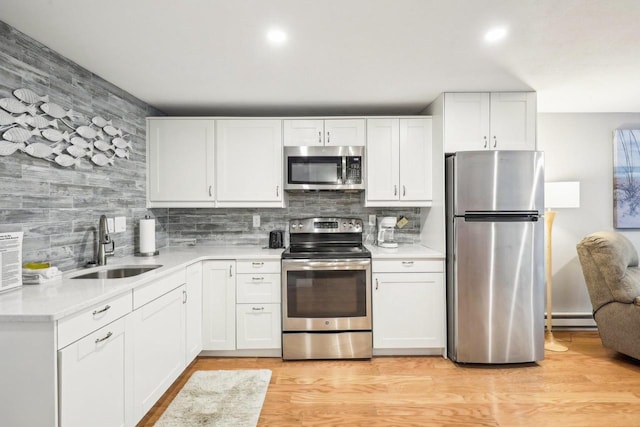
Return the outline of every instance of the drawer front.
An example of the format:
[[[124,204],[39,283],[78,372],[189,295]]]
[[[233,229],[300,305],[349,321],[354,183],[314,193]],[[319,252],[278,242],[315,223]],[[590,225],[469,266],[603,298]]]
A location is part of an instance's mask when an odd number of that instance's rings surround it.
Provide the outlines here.
[[[186,283],[186,269],[182,269],[162,278],[152,281],[147,284],[133,290],[133,308],[134,310],[167,293],[172,290]]]
[[[58,350],[98,329],[116,320],[132,311],[132,300],[131,291],[127,293],[115,298],[109,300],[103,303],[97,304],[88,309],[76,314],[62,319],[58,321]]]
[[[279,274],[281,270],[281,264],[280,260],[245,260],[241,261],[237,261],[237,274],[248,273],[254,273],[258,272],[265,273],[274,273]]]
[[[372,263],[372,272],[444,272],[444,260],[409,259],[387,260],[376,260],[374,259]]]
[[[280,303],[281,295],[280,291],[281,287],[280,274],[276,274],[270,273],[264,274],[256,272],[252,274],[238,274],[236,278],[237,281],[236,286],[237,291],[236,300],[237,303]]]

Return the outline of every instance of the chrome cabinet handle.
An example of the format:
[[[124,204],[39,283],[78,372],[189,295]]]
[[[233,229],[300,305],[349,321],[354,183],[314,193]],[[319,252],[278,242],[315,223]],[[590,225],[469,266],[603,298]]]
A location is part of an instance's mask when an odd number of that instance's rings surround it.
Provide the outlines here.
[[[210,198],[212,195],[212,187],[210,184],[208,191]]]
[[[408,266],[412,266],[414,263],[413,261],[401,261],[402,265]]]
[[[258,268],[263,266],[264,264],[264,262],[252,262],[252,266]]]
[[[376,279],[376,285],[375,289],[378,290],[379,286],[379,282],[377,278]]]
[[[483,137],[484,141],[484,148],[487,148],[487,137],[485,136]]]
[[[277,185],[276,188],[276,197],[279,197],[279,185]]]
[[[405,185],[401,186],[403,187],[403,197],[406,196],[406,187]]]
[[[97,338],[95,341],[96,345],[97,344],[106,340],[110,338],[113,334],[112,332],[108,332],[105,336],[101,338]]]
[[[232,266],[230,266],[229,271],[229,277],[233,277],[232,272]]]
[[[397,194],[397,185],[394,185],[394,196],[398,195]]]
[[[322,142],[322,135],[320,130],[318,133],[318,143],[321,144]]]
[[[252,307],[252,310],[255,311],[263,311],[264,309],[264,307]]]
[[[186,290],[181,291],[183,292],[183,304],[186,304],[187,302],[187,294]]]
[[[495,135],[493,136],[494,142],[493,147],[496,148],[497,144],[497,139]]]
[[[329,145],[330,141],[330,133],[331,132],[327,131],[327,142]]]
[[[94,316],[98,314],[103,313],[109,310],[111,307],[110,305],[106,305],[105,307],[99,310],[96,310],[92,313]]]
[[[263,281],[264,279],[264,277],[252,277],[252,280],[255,281]]]

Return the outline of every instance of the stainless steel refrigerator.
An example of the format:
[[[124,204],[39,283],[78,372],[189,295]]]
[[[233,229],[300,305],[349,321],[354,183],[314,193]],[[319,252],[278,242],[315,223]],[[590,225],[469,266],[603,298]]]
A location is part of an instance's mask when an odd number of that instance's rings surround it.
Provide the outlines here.
[[[456,153],[446,158],[447,226],[447,278],[448,358],[461,363],[476,363],[495,364],[532,362],[544,359],[544,223],[543,219],[544,157],[542,152],[528,151],[473,151]]]

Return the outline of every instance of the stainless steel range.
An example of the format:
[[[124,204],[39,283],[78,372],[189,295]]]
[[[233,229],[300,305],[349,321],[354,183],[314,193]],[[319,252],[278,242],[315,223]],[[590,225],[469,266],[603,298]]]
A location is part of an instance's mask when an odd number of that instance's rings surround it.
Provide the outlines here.
[[[282,296],[283,334],[282,339],[283,359],[337,359],[372,358],[371,281],[371,254],[362,243],[363,222],[356,218],[309,218],[289,221],[290,245],[282,254]]]

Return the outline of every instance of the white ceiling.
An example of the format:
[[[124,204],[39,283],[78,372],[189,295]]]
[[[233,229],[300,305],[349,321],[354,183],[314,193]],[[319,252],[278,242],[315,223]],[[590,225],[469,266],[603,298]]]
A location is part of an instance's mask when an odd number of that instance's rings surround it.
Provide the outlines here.
[[[181,0],[1,0],[0,19],[125,90],[169,114],[283,115],[334,114],[411,114],[419,112],[442,91],[496,91],[537,90],[539,112],[640,112],[640,0]],[[285,45],[275,48],[268,45],[264,34],[273,24],[285,29],[290,37]],[[494,25],[508,26],[509,34],[503,42],[487,46],[482,35]]]

